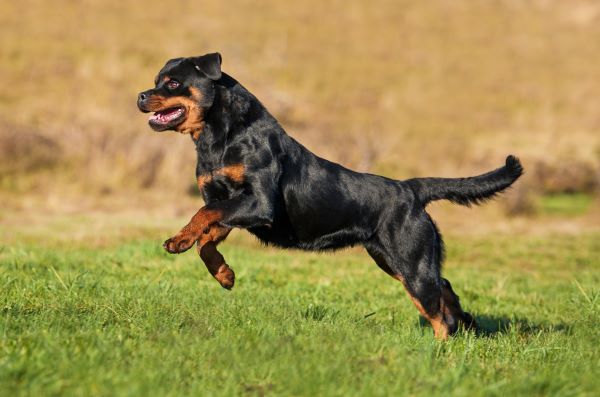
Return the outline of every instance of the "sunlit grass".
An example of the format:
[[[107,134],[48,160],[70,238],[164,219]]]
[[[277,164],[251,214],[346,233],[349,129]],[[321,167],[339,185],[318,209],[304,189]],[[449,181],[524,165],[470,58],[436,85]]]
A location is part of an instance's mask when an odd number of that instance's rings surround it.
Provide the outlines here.
[[[450,239],[445,275],[451,280],[466,309],[474,313],[482,328],[480,335],[460,334],[445,343],[434,341],[431,328],[420,318],[399,283],[382,273],[363,252],[355,250],[333,254],[315,254],[256,247],[237,236],[221,245],[225,257],[237,272],[237,284],[231,292],[223,290],[209,275],[193,252],[173,257],[161,250],[159,238],[113,240],[111,244],[87,244],[83,241],[20,243],[0,246],[0,395],[129,395],[133,396],[166,395],[393,395],[595,395],[600,387],[596,374],[598,354],[599,239],[596,234],[573,237],[557,236],[520,238],[502,237]]]

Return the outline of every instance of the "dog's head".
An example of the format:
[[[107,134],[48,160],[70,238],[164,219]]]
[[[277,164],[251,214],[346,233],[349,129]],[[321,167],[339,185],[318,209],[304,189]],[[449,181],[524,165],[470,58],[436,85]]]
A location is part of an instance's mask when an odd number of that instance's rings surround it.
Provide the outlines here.
[[[221,56],[217,52],[197,57],[183,58],[177,58],[168,61],[155,78],[155,87],[139,94],[137,104],[141,112],[154,112],[149,119],[149,125],[156,131],[174,130],[183,133],[196,135],[200,133],[204,124],[204,112],[213,105],[215,93],[214,83],[221,78]]]

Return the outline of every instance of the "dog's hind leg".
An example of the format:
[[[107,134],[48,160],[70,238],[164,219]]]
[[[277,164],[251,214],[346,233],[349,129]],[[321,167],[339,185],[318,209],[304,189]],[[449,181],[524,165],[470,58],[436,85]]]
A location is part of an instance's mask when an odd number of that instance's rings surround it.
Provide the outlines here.
[[[445,339],[456,329],[454,318],[445,318],[444,312],[441,283],[435,272],[432,274],[428,272],[421,274],[407,271],[397,270],[398,266],[392,265],[391,259],[387,254],[383,254],[379,251],[370,246],[367,250],[380,268],[403,284],[412,301],[423,317],[431,323],[436,338]],[[396,256],[395,260],[399,260]]]
[[[365,245],[367,250],[378,266],[391,276],[402,282],[412,301],[420,312],[431,324],[436,338],[445,339],[458,330],[459,322],[472,323],[472,317],[462,311],[457,297],[454,293],[449,282],[440,276],[441,249],[441,240],[435,227],[428,218],[418,217],[401,224],[389,225],[382,229],[389,232],[380,233],[376,238]]]
[[[460,302],[459,298],[454,292],[450,283],[446,278],[442,278],[442,297],[445,306],[452,315],[460,321],[463,325],[466,330],[477,330],[477,324],[471,314],[463,311]]]
[[[216,224],[210,227],[201,237],[197,243],[197,251],[200,257],[206,266],[211,275],[220,283],[223,288],[230,289],[234,286],[235,276],[234,272],[227,264],[223,256],[217,249],[218,243],[224,240],[232,229]]]

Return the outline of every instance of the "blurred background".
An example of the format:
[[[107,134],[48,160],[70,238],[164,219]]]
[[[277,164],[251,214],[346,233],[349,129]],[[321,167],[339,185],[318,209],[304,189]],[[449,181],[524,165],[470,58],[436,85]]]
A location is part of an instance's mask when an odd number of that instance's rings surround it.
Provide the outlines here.
[[[499,167],[510,152],[521,157],[527,174],[507,195],[476,211],[439,203],[430,208],[443,230],[452,225],[451,233],[516,233],[577,232],[598,228],[600,213],[600,3],[594,0],[410,1],[394,0],[348,1],[154,1],[26,0],[0,3],[0,223],[4,236],[63,218],[86,220],[97,237],[106,230],[158,224],[166,219],[188,219],[201,204],[195,184],[195,150],[190,138],[173,133],[154,133],[147,127],[147,117],[136,109],[136,93],[152,86],[153,78],[168,58],[218,51],[223,55],[223,69],[253,92],[279,120],[287,132],[316,153],[354,169],[397,178],[424,176],[470,176]],[[64,224],[65,233],[85,233]]]

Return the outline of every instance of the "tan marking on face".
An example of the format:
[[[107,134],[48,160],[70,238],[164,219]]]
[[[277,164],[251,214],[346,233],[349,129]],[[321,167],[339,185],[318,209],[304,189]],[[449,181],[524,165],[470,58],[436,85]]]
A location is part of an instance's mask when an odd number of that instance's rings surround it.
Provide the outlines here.
[[[203,112],[199,102],[202,98],[201,92],[195,87],[190,87],[191,97],[182,96],[166,97],[159,95],[153,95],[149,97],[147,104],[147,110],[154,112],[160,111],[176,107],[185,107],[186,119],[174,128],[174,130],[183,134],[191,134],[197,141],[203,129],[205,124],[203,120]]]
[[[199,138],[202,131],[202,129],[198,129],[194,131],[193,131],[191,135],[193,137],[194,141],[198,141]],[[204,123],[202,126],[203,129],[204,125]]]
[[[166,97],[159,95],[152,95],[148,98],[147,105],[147,110],[153,112],[162,111],[170,108],[177,107],[187,107],[193,105],[193,100],[187,97],[182,96]]]
[[[191,134],[196,141],[202,132],[205,124],[203,120],[203,111],[199,104],[202,98],[201,91],[194,87],[189,87],[191,94],[191,98],[183,97],[185,100],[183,105],[186,107],[186,120],[175,128],[176,131],[185,134]]]

